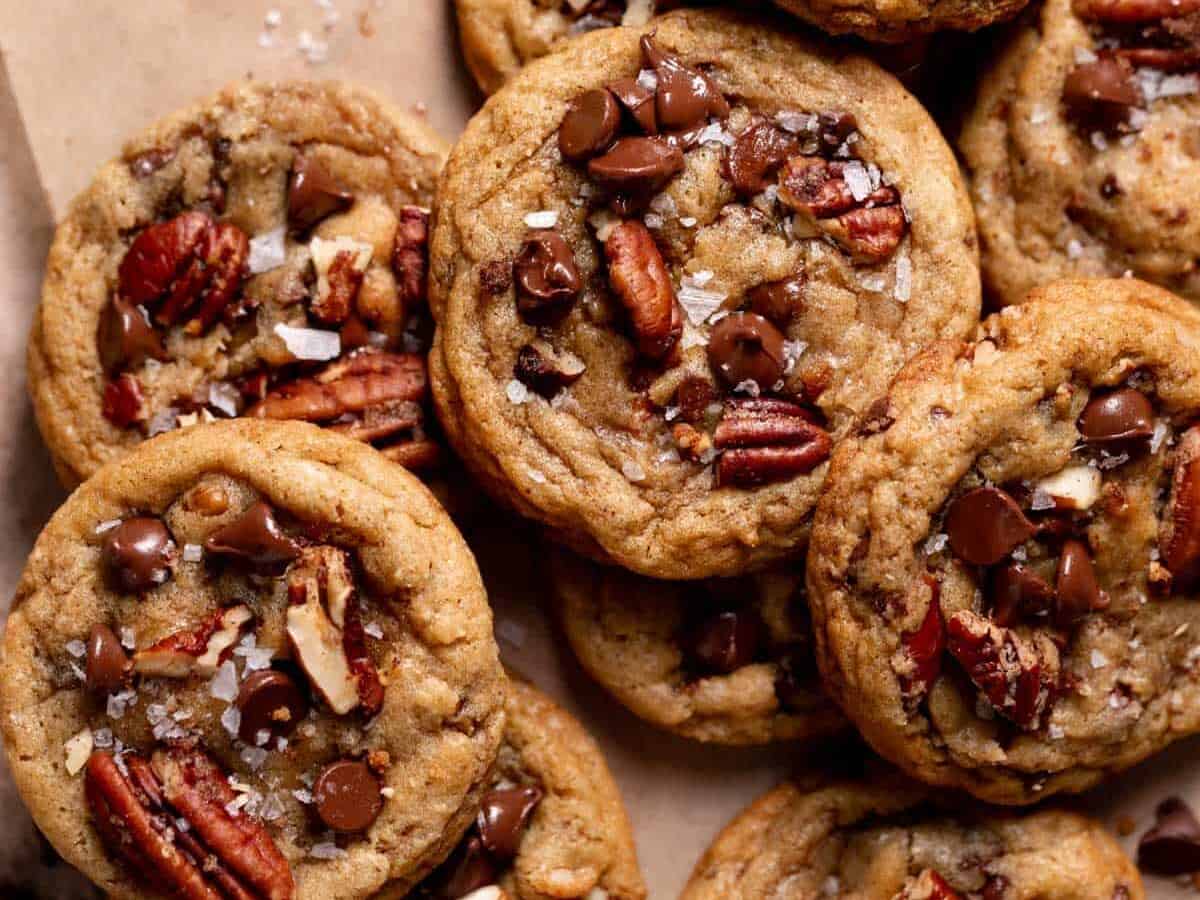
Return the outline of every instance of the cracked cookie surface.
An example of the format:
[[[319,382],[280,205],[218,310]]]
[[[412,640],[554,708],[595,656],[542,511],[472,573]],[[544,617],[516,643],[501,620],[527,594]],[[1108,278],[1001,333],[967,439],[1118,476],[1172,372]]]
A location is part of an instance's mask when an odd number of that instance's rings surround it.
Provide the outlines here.
[[[838,448],[814,526],[807,575],[818,657],[827,686],[877,751],[928,783],[956,786],[998,803],[1030,803],[1058,792],[1079,792],[1200,728],[1196,700],[1196,572],[1200,377],[1200,320],[1186,302],[1142,281],[1124,280],[1060,281],[983,322],[975,341],[933,344],[898,375],[888,396],[889,427],[877,434],[855,438]]]
[[[801,576],[780,572],[686,584],[648,579],[615,568],[598,565],[559,550],[551,559],[551,575],[564,631],[581,665],[616,699],[646,721],[689,738],[723,744],[761,744],[774,741],[815,740],[844,731],[848,722],[819,686]]]
[[[1146,896],[1137,870],[1101,824],[1074,813],[1055,810],[1010,815],[975,807],[894,775],[877,775],[866,781],[833,781],[805,778],[783,784],[751,805],[723,830],[700,861],[682,895],[683,900],[816,900],[823,897],[862,900],[961,900],[966,897],[994,899],[1036,897],[1048,900],[1141,900]]]
[[[64,858],[115,897],[273,898],[369,897],[386,884],[412,887],[446,857],[474,818],[503,734],[505,686],[484,589],[470,552],[442,509],[418,481],[365,445],[305,424],[239,421],[158,437],[107,467],[75,492],[44,528],[20,581],[6,631],[0,685],[5,749],[14,778],[40,829]]]
[[[1157,283],[1191,300],[1200,300],[1200,220],[1188,207],[1198,185],[1200,147],[1195,123],[1200,107],[1200,49],[1196,37],[1195,4],[1050,0],[1012,35],[984,78],[959,140],[979,220],[985,288],[1002,304],[1019,303],[1030,289],[1060,277],[1134,276]]]
[[[891,77],[862,57],[836,56],[732,13],[680,9],[656,20],[654,36],[623,27],[589,34],[527,69],[475,117],[447,166],[431,236],[430,302],[438,325],[430,366],[436,405],[451,442],[487,490],[579,551],[660,579],[728,576],[769,565],[802,545],[831,444],[850,432],[904,360],[933,335],[965,334],[977,318],[979,293],[973,218],[948,149],[925,112]]]
[[[446,147],[431,130],[364,90],[334,83],[239,83],[156,123],[131,140],[74,202],[56,233],[28,348],[29,387],[39,425],[63,481],[72,486],[152,435],[200,421],[241,416],[310,420],[369,442],[402,464],[428,471],[440,461],[438,442],[429,432],[425,288],[427,207]]]

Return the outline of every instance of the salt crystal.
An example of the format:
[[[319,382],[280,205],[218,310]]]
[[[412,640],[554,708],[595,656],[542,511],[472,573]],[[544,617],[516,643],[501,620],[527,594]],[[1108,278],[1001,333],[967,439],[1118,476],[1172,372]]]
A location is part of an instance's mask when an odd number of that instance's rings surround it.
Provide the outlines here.
[[[843,177],[855,201],[861,202],[871,195],[871,181],[866,169],[860,161],[852,160],[843,167]]]
[[[314,858],[324,860],[329,860],[341,858],[347,855],[345,851],[332,842],[324,842],[313,845],[310,849],[309,855]]]
[[[1030,507],[1032,511],[1041,511],[1054,508],[1056,504],[1054,498],[1043,489],[1038,488],[1034,490],[1031,498]]]
[[[545,484],[547,480],[545,474],[538,470],[534,469],[526,469],[531,480],[538,484]]]
[[[681,225],[685,228],[694,228],[697,224],[697,219],[689,216],[690,217],[684,217],[679,220]]]
[[[695,275],[684,275],[677,296],[689,319],[693,324],[700,325],[711,317],[728,297],[726,292],[714,290],[707,290],[702,287],[710,282],[713,274],[707,273],[708,277],[701,280],[698,276],[706,273],[699,273]]]
[[[883,293],[887,286],[885,277],[881,274],[877,273],[864,273],[859,276],[859,282],[862,287],[867,290],[874,293]]]
[[[203,557],[203,549],[201,544],[186,543],[183,548],[182,555],[183,560],[187,562],[200,562]]]
[[[645,480],[646,474],[643,468],[636,461],[630,460],[624,460],[621,465],[621,470],[624,477],[629,481],[633,483],[638,483]]]
[[[559,213],[551,210],[528,213],[524,218],[524,222],[526,226],[532,229],[552,229],[556,227],[559,219]]]
[[[1109,663],[1108,659],[1100,650],[1092,649],[1090,656],[1090,663],[1093,669],[1101,669],[1106,667]]]
[[[1051,118],[1050,110],[1042,106],[1035,106],[1030,115],[1030,123],[1036,125],[1044,124]]]
[[[893,292],[895,299],[901,303],[907,303],[911,297],[913,274],[912,261],[906,253],[897,257],[895,267],[895,282]]]
[[[926,555],[933,555],[942,551],[948,545],[948,535],[945,533],[937,533],[929,536],[924,545],[924,551]]]
[[[1065,732],[1061,726],[1052,723],[1048,727],[1048,736],[1053,740],[1061,740],[1065,736]]]
[[[710,270],[701,270],[694,273],[690,276],[692,283],[697,287],[703,288],[713,280],[715,273]]]
[[[240,728],[241,717],[241,713],[238,707],[231,705],[225,709],[220,718],[221,724],[230,735],[237,736]]]
[[[1165,422],[1161,420],[1156,422],[1149,446],[1152,453],[1157,453],[1165,441],[1169,433],[1169,425]]]
[[[251,671],[257,671],[264,670],[270,667],[274,654],[273,648],[268,647],[255,648],[245,655],[246,670]]]
[[[229,418],[237,417],[239,412],[238,405],[240,393],[233,385],[225,382],[218,382],[209,385],[208,394],[208,404]]]
[[[783,345],[785,364],[785,374],[789,374],[794,368],[797,363],[806,350],[808,346],[807,342],[801,341],[785,340]]]
[[[379,624],[373,621],[372,621],[365,624],[363,629],[366,634],[377,639],[382,639],[384,635],[383,631]]]
[[[753,379],[745,379],[737,384],[733,389],[735,393],[741,393],[746,394],[752,397],[758,397],[761,391],[760,385]]]
[[[281,225],[276,228],[256,236],[249,241],[248,268],[251,274],[259,274],[270,271],[283,265],[286,259],[285,236],[285,227]]]
[[[254,733],[254,744],[259,747],[265,746],[271,735],[269,729],[260,729]]]
[[[677,207],[674,198],[669,194],[664,192],[656,195],[651,201],[649,205],[650,209],[664,217],[668,218],[673,217],[677,214]]]
[[[1074,59],[1077,64],[1085,64],[1094,62],[1099,58],[1096,54],[1088,48],[1082,47],[1076,47],[1074,51]]]
[[[231,660],[226,660],[220,666],[210,683],[210,693],[214,698],[228,702],[232,702],[236,698],[238,691],[238,678],[236,666]]]
[[[1080,242],[1076,239],[1072,239],[1067,243],[1066,251],[1068,258],[1073,260],[1078,259],[1083,255],[1083,248]]]
[[[777,114],[775,119],[777,124],[787,132],[796,133],[815,130],[816,116],[811,114],[792,111],[785,111]]]
[[[241,752],[240,757],[253,771],[257,771],[265,762],[268,756],[268,751],[258,747],[246,747]]]
[[[274,331],[284,342],[288,350],[297,360],[324,361],[336,358],[341,353],[341,340],[338,332],[307,328],[297,328],[280,323],[275,325]]]
[[[637,84],[644,89],[651,92],[657,91],[658,81],[657,73],[650,69],[642,69],[637,76]]]
[[[647,213],[643,219],[644,223],[648,229],[655,230],[661,229],[665,223],[663,217],[655,213]]]
[[[264,800],[259,809],[259,816],[266,821],[272,821],[284,816],[285,810],[282,801],[276,793],[270,793]]]
[[[68,642],[65,646],[67,652],[74,657],[79,658],[86,654],[86,644],[81,640],[76,639]]]
[[[302,804],[311,804],[313,799],[310,791],[303,789],[296,789],[291,792],[295,799]]]
[[[93,734],[94,745],[98,748],[105,749],[113,746],[113,735],[111,729],[107,728],[102,728],[96,730]]]
[[[718,122],[714,122],[704,128],[699,134],[697,139],[700,144],[714,143],[718,143],[728,147],[732,147],[736,143],[736,139]]]
[[[514,379],[509,381],[505,388],[508,401],[516,406],[524,403],[530,399],[530,395],[526,386],[520,381]]]

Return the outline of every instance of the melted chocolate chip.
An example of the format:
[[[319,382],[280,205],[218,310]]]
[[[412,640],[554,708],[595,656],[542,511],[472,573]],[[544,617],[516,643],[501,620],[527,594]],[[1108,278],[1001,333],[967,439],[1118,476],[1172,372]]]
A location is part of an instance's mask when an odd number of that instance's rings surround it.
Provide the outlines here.
[[[477,818],[477,826],[483,845],[496,861],[505,862],[515,857],[525,828],[536,807],[544,795],[542,788],[532,785],[492,790],[484,796]]]
[[[293,231],[300,233],[307,231],[332,214],[348,209],[354,203],[354,194],[336,181],[322,163],[306,153],[300,153],[296,157],[290,174],[288,188],[288,222]]]
[[[1063,87],[1063,100],[1073,118],[1086,128],[1117,132],[1128,123],[1131,112],[1142,100],[1134,78],[1132,66],[1125,60],[1110,56],[1103,56],[1093,61],[1077,65],[1066,77]]]
[[[605,88],[585,92],[573,100],[559,128],[558,143],[562,157],[572,161],[583,161],[603,153],[615,139],[620,123],[621,115],[620,108],[614,95]]]
[[[763,634],[763,626],[757,615],[745,609],[721,611],[698,622],[685,633],[681,643],[691,665],[700,672],[712,674],[728,674],[753,662],[758,653]]]
[[[139,366],[147,359],[165,360],[167,356],[161,335],[153,327],[145,310],[129,301],[115,295],[101,313],[97,334],[97,343],[100,360],[105,371],[112,374],[128,366]]]
[[[242,684],[235,702],[241,715],[239,735],[244,742],[253,746],[261,746],[263,742],[258,739],[260,732],[266,731],[270,738],[289,735],[308,712],[308,699],[292,677],[284,672],[270,669],[252,672]]]
[[[513,268],[518,289],[517,294],[518,313],[524,322],[536,325],[551,325],[559,321],[569,313],[582,287],[582,280],[571,248],[556,230],[537,230],[529,234],[515,260]]]
[[[748,381],[755,382],[761,390],[770,390],[782,376],[785,369],[784,336],[771,322],[756,313],[742,312],[725,316],[713,328],[707,350],[710,366],[732,387]]]
[[[433,895],[441,900],[458,900],[481,888],[495,883],[498,874],[496,865],[477,834],[469,834],[460,844],[430,880]]]
[[[704,73],[684,65],[677,57],[662,51],[650,35],[641,38],[641,50],[645,64],[654,69],[657,77],[656,102],[656,113],[658,128],[663,131],[684,131],[706,123],[709,117],[724,118],[729,115],[730,108],[722,93]]]
[[[748,295],[751,310],[767,319],[780,328],[784,328],[804,309],[806,277],[802,272],[780,281],[761,284],[751,290]]]
[[[1069,538],[1063,545],[1057,569],[1056,580],[1057,593],[1055,615],[1059,627],[1070,627],[1092,611],[1106,605],[1104,596],[1099,586],[1088,548],[1083,542]]]
[[[205,540],[205,550],[211,554],[233,556],[257,565],[265,565],[291,561],[299,555],[301,546],[281,529],[270,506],[262,501],[256,501],[237,520],[213,533]]]
[[[608,89],[616,98],[626,113],[628,118],[647,135],[656,135],[658,131],[654,92],[641,85],[636,79],[629,78],[616,81],[609,85]]]
[[[644,137],[628,137],[620,140],[605,154],[590,161],[588,165],[589,174],[597,183],[611,190],[639,196],[655,193],[684,168],[684,160],[682,151],[660,139]]]
[[[120,688],[124,682],[129,666],[129,659],[119,640],[112,630],[105,625],[97,624],[92,627],[86,646],[85,683],[88,690],[100,695],[106,695]]]
[[[760,120],[751,125],[738,136],[727,156],[726,163],[729,179],[735,190],[742,194],[751,195],[759,193],[766,189],[773,179],[771,175],[790,158],[801,152],[802,144],[797,137],[764,120]]]
[[[1157,822],[1141,838],[1138,845],[1138,866],[1146,870],[1158,874],[1171,876],[1200,871],[1200,825],[1190,807],[1180,797],[1171,797],[1161,803],[1156,812]]]
[[[1014,549],[1033,535],[1037,529],[1026,517],[1012,497],[999,488],[985,487],[973,490],[955,499],[947,512],[945,526],[953,552],[966,562],[978,565],[991,565],[999,562]]]
[[[996,568],[992,573],[989,582],[989,593],[991,604],[991,618],[997,625],[1008,627],[1025,618],[1034,617],[1049,611],[1054,592],[1048,583],[1028,566],[1013,561]]]
[[[375,820],[382,810],[383,798],[379,781],[365,762],[343,759],[327,765],[318,776],[313,788],[313,801],[318,816],[323,823],[332,830],[343,833],[354,833],[366,830]]]
[[[170,580],[175,554],[175,544],[165,524],[156,517],[140,516],[124,520],[105,535],[102,551],[102,556],[112,585],[120,591],[135,593],[143,593]]]
[[[1091,397],[1080,416],[1077,425],[1085,441],[1098,444],[1133,442],[1151,439],[1154,429],[1154,411],[1150,401],[1144,394],[1134,388],[1124,387],[1112,391],[1098,394]]]

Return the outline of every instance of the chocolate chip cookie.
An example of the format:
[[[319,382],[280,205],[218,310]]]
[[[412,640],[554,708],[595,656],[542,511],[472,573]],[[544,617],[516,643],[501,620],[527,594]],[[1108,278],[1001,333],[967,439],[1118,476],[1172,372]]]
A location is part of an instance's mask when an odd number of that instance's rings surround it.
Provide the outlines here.
[[[1200,135],[1195,124],[1200,108],[1200,47],[1196,4],[1169,1],[1140,3],[1129,0],[1049,0],[1037,16],[1019,29],[984,78],[973,110],[968,117],[959,143],[969,170],[980,224],[985,285],[1003,305],[1020,301],[1029,289],[1059,277],[1133,274],[1200,301],[1200,219],[1191,212],[1189,199],[1200,185]]]
[[[1049,810],[1025,814],[1003,814],[983,809],[893,775],[878,775],[868,780],[833,781],[804,778],[784,784],[760,798],[725,828],[697,865],[682,900],[812,900],[844,897],[865,900],[962,900],[967,897],[1006,900],[1037,897],[1046,900],[1141,900],[1146,896],[1138,872],[1110,834],[1098,823],[1069,811]]]
[[[21,578],[6,629],[0,683],[4,743],[13,776],[40,829],[64,858],[116,898],[366,898],[387,884],[412,887],[445,858],[475,817],[502,739],[505,687],[484,589],[472,556],[445,514],[419,482],[366,445],[306,424],[241,421],[206,425],[154,439],[95,475],[57,512],[39,538]]]
[[[38,422],[63,480],[71,486],[152,435],[201,421],[242,416],[313,421],[370,443],[401,464],[426,471],[439,460],[439,444],[430,436],[427,405],[426,212],[445,146],[424,124],[404,116],[370,93],[343,84],[239,84],[151,126],[108,163],[71,206],[54,240],[28,352],[29,385]]]
[[[883,406],[886,426],[839,447],[817,515],[808,562],[808,586],[819,660],[827,687],[877,750],[925,782],[956,786],[995,802],[1028,803],[1061,791],[1080,791],[1200,728],[1195,675],[1197,663],[1200,471],[1200,318],[1186,302],[1142,281],[1121,279],[1063,281],[1038,290],[1026,301],[985,321],[973,342],[938,342],[899,374]]]
[[[1028,0],[906,0],[902,3],[883,0],[860,0],[856,2],[841,0],[773,0],[777,5],[833,35],[853,34],[868,40],[890,43],[905,43],[933,33],[948,30],[973,31],[1013,17],[1027,4]]]
[[[819,686],[801,576],[783,572],[689,583],[657,581],[587,561],[563,550],[552,556],[552,580],[564,631],[583,668],[620,702],[648,722],[695,740],[725,744],[759,744],[774,741],[815,739],[835,734],[847,726],[845,719]]]
[[[657,19],[654,32],[622,27],[588,34],[530,67],[487,103],[453,153],[441,185],[431,237],[430,296],[438,328],[429,361],[436,405],[449,438],[487,489],[516,510],[545,524],[551,536],[586,554],[655,578],[733,576],[787,557],[802,543],[832,445],[856,425],[906,358],[933,336],[965,335],[978,319],[979,289],[973,218],[952,157],[926,112],[890,76],[864,58],[838,55],[730,12],[680,10]]]
[[[577,721],[529,684],[515,678],[509,682],[506,729],[499,756],[475,822],[448,860],[412,893],[384,891],[379,899],[405,896],[443,900],[541,900],[545,898],[587,898],[591,900],[643,900],[647,896],[638,865],[629,823],[619,794],[598,747]]]

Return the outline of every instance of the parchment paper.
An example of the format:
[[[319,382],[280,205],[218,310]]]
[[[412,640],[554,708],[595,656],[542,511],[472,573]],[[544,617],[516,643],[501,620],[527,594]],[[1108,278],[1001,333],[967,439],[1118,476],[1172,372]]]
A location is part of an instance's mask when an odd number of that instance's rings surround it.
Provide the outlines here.
[[[0,597],[8,598],[38,530],[64,496],[54,479],[24,392],[24,344],[55,216],[127,137],[155,118],[240,76],[346,78],[376,88],[403,106],[426,111],[432,123],[453,139],[479,102],[458,57],[450,0],[0,0],[0,49],[7,72],[0,71],[0,299],[0,366],[0,470],[5,500],[0,505]],[[646,726],[609,699],[578,668],[546,614],[533,535],[502,521],[470,535],[496,610],[498,636],[505,660],[578,715],[601,743],[626,799],[634,824],[641,861],[653,898],[676,897],[696,859],[725,822],[795,765],[820,763],[793,746],[745,750],[713,748],[678,739]],[[72,898],[93,896],[90,888],[41,846],[6,773],[0,770],[0,897]],[[1151,822],[1154,805],[1171,792],[1200,802],[1200,764],[1193,763],[1200,739],[1181,744],[1081,801],[1111,824],[1131,816],[1139,833]],[[1192,890],[1152,880],[1153,898],[1195,897]],[[268,27],[270,11],[278,11],[278,24]]]

